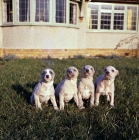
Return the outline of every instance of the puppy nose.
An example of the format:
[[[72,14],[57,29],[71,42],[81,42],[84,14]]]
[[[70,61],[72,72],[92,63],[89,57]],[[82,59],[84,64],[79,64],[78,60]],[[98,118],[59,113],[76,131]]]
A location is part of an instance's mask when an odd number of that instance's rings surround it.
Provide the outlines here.
[[[69,73],[72,73],[72,71],[69,71]]]
[[[87,70],[86,68],[86,72],[89,72],[88,68]]]
[[[109,71],[106,71],[106,74],[109,74]]]
[[[49,75],[46,75],[46,78],[49,78]]]

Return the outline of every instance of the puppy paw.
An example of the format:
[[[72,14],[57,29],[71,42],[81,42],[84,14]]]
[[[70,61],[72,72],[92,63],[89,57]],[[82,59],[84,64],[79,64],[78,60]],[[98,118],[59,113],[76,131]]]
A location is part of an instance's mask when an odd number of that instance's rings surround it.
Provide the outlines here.
[[[63,109],[64,111],[64,107],[60,107],[61,112]]]
[[[54,110],[58,110],[60,109],[56,106],[55,105]]]
[[[42,107],[36,107],[41,110],[42,110]]]
[[[68,102],[66,102],[65,104],[67,107],[68,103]]]
[[[111,106],[109,107],[114,109],[116,107],[113,105],[109,105]]]
[[[86,108],[83,106],[78,106],[78,108],[81,110]]]
[[[95,106],[98,106],[100,104],[96,103],[95,102]]]
[[[92,108],[94,105],[95,104],[90,104],[90,108]]]

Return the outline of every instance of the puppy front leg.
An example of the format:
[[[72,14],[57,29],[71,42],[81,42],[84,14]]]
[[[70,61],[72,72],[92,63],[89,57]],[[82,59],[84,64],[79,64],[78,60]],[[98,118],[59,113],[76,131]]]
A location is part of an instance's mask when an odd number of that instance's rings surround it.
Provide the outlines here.
[[[81,94],[82,93],[78,92],[78,108],[80,109],[84,109],[85,107],[83,105],[82,96],[81,98]]]
[[[91,92],[90,103],[90,107],[94,106],[94,92]]]
[[[59,110],[59,108],[57,106],[56,99],[55,101],[55,96],[53,94],[50,98],[51,101],[55,110]]]
[[[110,97],[111,96],[107,95],[107,101],[110,101]]]
[[[36,107],[42,110],[41,104],[39,99],[39,95],[34,94],[34,98]]]
[[[59,93],[59,98],[60,106],[60,110],[64,110],[64,96],[63,95]]]
[[[78,98],[77,94],[74,94],[73,98],[74,96],[74,100],[78,108]]]
[[[114,107],[114,93],[110,93],[110,98],[111,96],[110,102],[110,106],[113,107]]]
[[[100,93],[99,92],[95,94],[96,98],[95,96],[95,106],[98,106],[99,104]]]

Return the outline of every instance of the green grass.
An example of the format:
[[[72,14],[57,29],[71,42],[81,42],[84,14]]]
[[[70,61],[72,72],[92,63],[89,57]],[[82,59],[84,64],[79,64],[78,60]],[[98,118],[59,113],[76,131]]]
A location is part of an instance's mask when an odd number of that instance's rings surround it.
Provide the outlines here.
[[[87,59],[82,58],[78,59],[57,60],[51,59],[17,59],[5,61],[0,59],[0,72],[1,70],[0,79],[0,139],[9,140],[19,139],[26,140],[30,139],[33,140],[77,140],[133,140],[139,139],[139,71],[139,59],[132,58],[124,59]],[[40,73],[45,67],[50,67],[54,70],[56,75],[54,83],[55,87],[60,81],[64,79],[66,70],[69,66],[73,66],[77,67],[79,72],[84,64],[89,64],[93,66],[95,70],[94,81],[98,75],[102,74],[104,67],[108,65],[112,65],[118,69],[120,74],[116,77],[115,84],[116,88],[115,93],[115,109],[110,109],[105,97],[102,96],[100,100],[100,105],[91,109],[88,107],[84,110],[79,110],[73,101],[70,102],[68,106],[66,106],[64,111],[55,111],[50,102],[49,106],[43,106],[42,112],[29,104],[29,98],[35,85],[40,79]]]

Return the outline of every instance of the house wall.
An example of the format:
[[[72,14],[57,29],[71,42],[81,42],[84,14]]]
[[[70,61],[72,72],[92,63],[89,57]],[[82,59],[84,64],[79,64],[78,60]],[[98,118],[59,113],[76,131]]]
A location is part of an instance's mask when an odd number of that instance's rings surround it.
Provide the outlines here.
[[[20,26],[4,27],[0,27],[0,47],[1,55],[0,57],[11,54],[22,58],[25,57],[48,57],[48,56],[56,58],[64,58],[82,55],[89,57],[89,56],[104,55],[110,55],[115,54],[124,56],[126,52],[127,53],[128,53],[132,56],[139,54],[136,50],[132,50],[136,48],[137,48],[139,38],[138,33],[136,34],[120,33],[105,33],[91,32],[87,32],[86,27],[87,23],[86,22],[86,6],[87,2],[84,0],[81,8],[83,20],[79,19],[79,28],[60,27],[50,26]],[[117,45],[119,45],[120,43],[120,47],[117,49],[115,49]],[[131,44],[130,40],[133,40]]]

